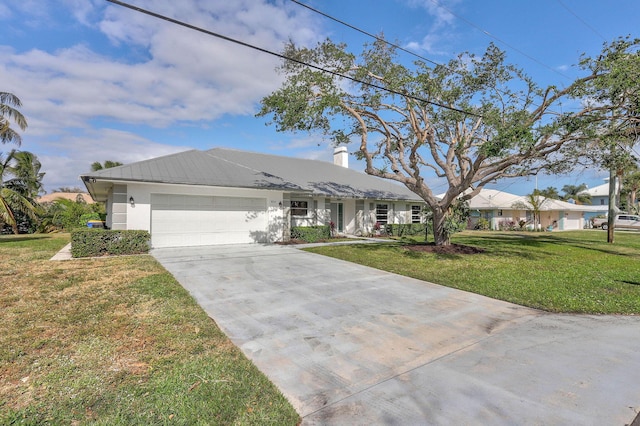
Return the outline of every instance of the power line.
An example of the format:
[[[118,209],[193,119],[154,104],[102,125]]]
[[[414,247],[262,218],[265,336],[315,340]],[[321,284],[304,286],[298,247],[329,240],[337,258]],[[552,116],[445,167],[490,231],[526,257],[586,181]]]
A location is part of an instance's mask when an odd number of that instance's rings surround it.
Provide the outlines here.
[[[397,95],[405,97],[421,102],[467,115],[481,117],[483,117],[476,113],[460,109],[424,99],[416,96],[391,89],[372,83],[367,82],[330,70],[293,58],[241,41],[182,21],[136,6],[117,0],[106,0],[109,2],[149,16],[169,22],[186,28],[212,36],[246,47],[289,61],[311,68],[370,87]]]
[[[565,74],[550,66],[512,45],[492,34],[488,31],[484,29],[476,24],[461,16],[455,13],[450,9],[443,5],[437,0],[429,0],[437,6],[445,10],[457,18],[491,38],[526,57],[538,64],[567,79],[571,80],[571,78]]]
[[[603,41],[606,41],[606,38],[599,32],[593,27],[590,25],[578,15],[567,6],[566,5],[562,0],[557,0],[560,5],[564,8],[577,19],[588,28],[595,34],[600,37]]]
[[[311,7],[297,0],[290,0],[293,2],[325,17],[352,29],[375,39],[397,49],[433,64],[437,66],[440,66],[452,73],[461,74],[458,70],[453,69],[448,66],[424,57],[414,52],[404,48],[375,35],[337,18],[319,10]],[[526,99],[518,96],[518,100],[526,101]],[[535,103],[532,103],[533,106],[540,106]],[[497,88],[498,92],[500,92]]]
[[[308,5],[301,2],[297,0],[290,0],[290,1],[308,9],[327,18],[363,34],[375,39],[399,50],[409,54],[432,64],[438,66],[446,66],[442,64],[413,52],[398,45],[366,31],[346,22],[325,13]]]

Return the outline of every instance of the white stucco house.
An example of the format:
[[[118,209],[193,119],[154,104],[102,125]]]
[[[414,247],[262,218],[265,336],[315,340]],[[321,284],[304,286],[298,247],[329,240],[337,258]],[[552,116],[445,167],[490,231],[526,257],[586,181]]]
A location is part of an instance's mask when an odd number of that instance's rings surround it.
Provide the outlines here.
[[[84,174],[80,176],[93,199],[106,203],[107,216],[106,225],[112,229],[149,230],[153,248],[166,247],[223,244],[276,242],[288,239],[291,226],[327,225],[333,222],[338,233],[358,235],[371,232],[375,224],[417,223],[423,220],[420,213],[424,203],[418,196],[402,186],[348,168],[348,154],[345,147],[336,148],[333,163],[219,148],[204,151],[193,150]]]
[[[484,189],[469,201],[471,212],[469,227],[473,228],[481,217],[487,219],[490,224],[490,228],[496,230],[506,228],[511,224],[517,224],[521,221],[525,221],[529,225],[533,225],[533,209],[526,196],[520,196],[501,191],[490,189]],[[606,206],[580,205],[559,200],[540,197],[540,224],[543,229],[566,230],[572,230],[583,229],[589,217],[606,211]]]

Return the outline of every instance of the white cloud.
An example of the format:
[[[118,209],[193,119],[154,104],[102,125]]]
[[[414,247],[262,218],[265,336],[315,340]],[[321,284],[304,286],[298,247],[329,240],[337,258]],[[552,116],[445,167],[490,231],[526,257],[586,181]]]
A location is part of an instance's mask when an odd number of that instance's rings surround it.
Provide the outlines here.
[[[7,19],[11,17],[12,15],[12,13],[8,6],[4,4],[0,4],[0,19]]]
[[[132,133],[110,129],[92,129],[75,135],[66,135],[58,141],[49,141],[46,147],[39,148],[47,153],[37,156],[43,165],[42,170],[45,174],[48,190],[65,186],[82,186],[79,175],[90,171],[90,165],[96,161],[103,162],[107,160],[129,163],[170,154],[187,150],[192,148],[159,144]],[[67,150],[69,146],[75,147],[73,153]],[[62,156],[56,153],[65,153]]]
[[[0,79],[3,83],[2,89],[17,94],[23,102],[22,110],[30,125],[24,136],[24,149],[36,152],[46,173],[46,187],[77,185],[76,179],[92,162],[111,159],[109,152],[128,153],[116,161],[129,162],[181,149],[158,144],[108,129],[104,123],[113,123],[115,127],[124,124],[162,128],[188,123],[203,127],[226,115],[252,115],[255,111],[257,102],[277,87],[282,79],[274,70],[280,60],[266,54],[141,14],[123,7],[95,0],[63,0],[54,6],[67,9],[54,11],[51,3],[34,0],[24,0],[11,6],[0,5],[0,18],[15,19],[15,14],[34,25],[40,21],[51,27],[78,26],[91,34],[79,40],[69,36],[67,44],[59,44],[56,51],[45,42],[42,47],[35,40],[30,48],[3,46],[0,40]],[[213,2],[205,0],[162,1],[138,0],[135,5],[277,52],[281,50],[285,41],[290,38],[302,44],[314,43],[321,38],[315,16],[282,0],[273,1],[241,0],[230,2]],[[58,154],[51,154],[52,146],[59,150]],[[102,123],[96,128],[96,119]]]
[[[411,50],[423,51],[433,55],[443,55],[447,53],[443,46],[455,37],[453,31],[456,26],[456,18],[452,11],[461,0],[406,0],[406,3],[411,7],[424,9],[433,19],[429,24],[428,29],[424,35],[418,40],[414,40],[406,43],[406,47]]]

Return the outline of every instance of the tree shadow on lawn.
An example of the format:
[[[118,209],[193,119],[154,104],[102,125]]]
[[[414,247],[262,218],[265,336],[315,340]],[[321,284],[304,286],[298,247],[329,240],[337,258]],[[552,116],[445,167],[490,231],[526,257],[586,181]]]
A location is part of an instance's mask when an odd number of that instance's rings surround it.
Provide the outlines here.
[[[408,251],[419,252],[428,252],[436,254],[439,258],[454,259],[460,259],[466,256],[478,254],[485,254],[489,256],[504,256],[528,258],[543,257],[541,252],[533,253],[526,248],[531,247],[538,247],[543,245],[542,242],[529,238],[525,235],[516,234],[512,235],[494,235],[468,236],[460,237],[457,242],[444,248],[439,248],[432,243],[426,243],[417,241],[413,239],[403,239],[401,243]],[[434,247],[432,250],[427,247]]]
[[[27,242],[25,241],[38,240],[50,239],[53,237],[41,236],[38,237],[34,236],[25,236],[25,234],[21,234],[17,235],[13,234],[8,234],[6,235],[0,235],[0,244],[4,243]]]
[[[621,247],[614,244],[616,243],[607,245],[606,237],[601,241],[592,241],[594,240],[585,241],[581,239],[576,239],[566,235],[562,236],[557,234],[555,235],[549,235],[547,242],[554,243],[560,243],[564,245],[607,254],[628,257],[640,257],[640,252],[630,253],[621,252],[619,249],[613,249],[616,247]],[[596,246],[597,244],[601,246]]]

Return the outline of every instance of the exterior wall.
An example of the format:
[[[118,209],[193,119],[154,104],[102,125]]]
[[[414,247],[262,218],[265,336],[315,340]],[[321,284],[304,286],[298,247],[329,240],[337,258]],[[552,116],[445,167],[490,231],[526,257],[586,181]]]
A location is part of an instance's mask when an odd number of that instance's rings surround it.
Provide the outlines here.
[[[126,201],[126,229],[134,229],[151,231],[151,194],[170,194],[216,196],[241,197],[251,197],[266,198],[268,219],[267,240],[271,242],[280,241],[284,238],[284,219],[285,207],[283,203],[283,193],[279,191],[271,191],[234,188],[223,188],[189,185],[172,185],[133,183],[126,185],[127,190],[124,199],[134,198],[133,206]]]
[[[274,242],[288,239],[290,234],[290,226],[328,225],[331,220],[331,206],[338,202],[343,204],[343,233],[353,235],[364,235],[372,233],[376,221],[375,206],[379,203],[388,205],[388,223],[393,224],[411,223],[411,205],[424,205],[418,202],[411,203],[374,200],[334,199],[315,197],[302,197],[277,191],[272,191],[236,188],[223,188],[189,185],[171,185],[136,183],[129,183],[125,185],[115,185],[107,200],[107,225],[115,229],[134,229],[151,231],[151,194],[169,194],[236,197],[258,197],[267,199],[268,242]],[[303,216],[291,216],[291,201],[307,201],[307,214]],[[129,198],[133,198],[134,202],[130,203]]]
[[[291,196],[291,201],[308,201],[308,210],[306,216],[290,216],[291,226],[302,226],[329,225],[332,220],[337,224],[337,212],[332,212],[332,208],[336,210],[339,203],[343,205],[343,227],[340,233],[351,235],[366,235],[372,233],[376,222],[376,204],[388,204],[388,224],[406,224],[411,223],[411,206],[416,205],[423,206],[423,203],[392,202],[377,200],[349,199],[309,198]]]
[[[514,226],[518,227],[521,220],[527,221],[530,219],[527,211],[502,209],[495,209],[497,210],[481,211],[483,217],[487,218],[490,223],[490,229],[495,230],[499,230],[502,228]]]
[[[591,205],[607,207],[608,205],[608,196],[592,196],[591,201]]]
[[[128,215],[129,207],[127,191],[127,185],[114,185],[113,189],[109,196],[111,208],[107,215],[112,220],[107,224],[111,229],[120,230],[132,229],[128,227]]]

